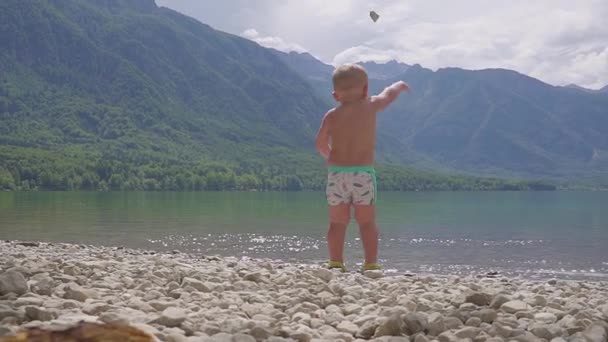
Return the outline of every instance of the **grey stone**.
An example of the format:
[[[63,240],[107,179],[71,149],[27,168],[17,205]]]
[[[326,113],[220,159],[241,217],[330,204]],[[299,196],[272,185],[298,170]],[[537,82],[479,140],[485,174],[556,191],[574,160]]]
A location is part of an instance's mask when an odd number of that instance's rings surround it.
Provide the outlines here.
[[[185,321],[186,317],[186,312],[180,308],[171,307],[164,310],[160,316],[152,322],[154,323],[168,327],[177,327],[181,325]]]
[[[251,328],[255,326],[255,322],[249,320],[242,317],[232,317],[229,319],[223,320],[220,324],[221,331],[226,332],[232,333],[232,334],[245,332],[246,330]]]
[[[90,289],[86,289],[75,283],[71,283],[67,285],[66,284],[64,298],[69,299],[75,300],[81,302],[85,302],[88,298],[95,299],[100,298],[96,290]]]
[[[247,281],[251,281],[257,283],[261,281],[262,279],[262,274],[259,272],[251,272],[253,273],[249,273],[243,276],[243,280]]]
[[[20,320],[24,318],[25,314],[21,311],[14,310],[10,308],[0,308],[0,321],[3,321],[4,319],[12,317]]]
[[[336,329],[340,332],[348,333],[349,334],[354,336],[360,328],[355,324],[349,321],[344,321],[337,325]]]
[[[42,295],[50,296],[53,292],[55,285],[55,280],[52,278],[48,276],[36,280],[31,287],[31,291],[37,294]]]
[[[506,338],[510,337],[513,333],[513,329],[509,326],[496,322],[493,322],[493,327],[498,335],[501,337]]]
[[[429,338],[423,334],[419,334],[414,338],[414,342],[430,342]]]
[[[377,328],[375,333],[375,337],[388,336],[398,336],[402,335],[402,332],[404,327],[404,323],[402,319],[398,316],[393,316],[384,320]]]
[[[274,332],[269,328],[259,325],[257,325],[250,329],[250,335],[254,337],[257,341],[262,341],[266,340],[274,334]]]
[[[461,340],[453,333],[449,331],[448,331],[441,333],[438,337],[438,341],[441,342],[457,342]]]
[[[313,274],[318,278],[322,279],[323,281],[327,282],[331,281],[334,277],[335,276],[333,272],[329,270],[324,268],[322,268],[314,270]]]
[[[384,272],[381,270],[368,270],[363,272],[363,275],[368,278],[373,279],[378,279],[383,277],[384,276]]]
[[[476,292],[475,292],[471,294],[467,296],[466,295],[465,301],[466,303],[470,303],[474,304],[478,306],[485,306],[489,304],[490,302],[490,296],[484,293]]]
[[[583,336],[587,339],[588,342],[606,342],[608,339],[608,332],[606,328],[608,325],[608,323],[603,323],[606,325],[593,324],[589,327],[583,332]]]
[[[473,327],[465,327],[453,333],[459,338],[462,339],[468,338],[472,339],[476,337],[481,331],[481,329]]]
[[[526,303],[520,300],[513,300],[505,303],[500,306],[500,309],[505,312],[512,314],[514,314],[519,311],[525,311],[531,309],[531,307]]]
[[[184,288],[189,286],[195,289],[200,292],[207,293],[211,292],[211,288],[201,281],[193,278],[185,277],[182,282],[182,287],[185,287]]]
[[[496,296],[495,296],[491,302],[490,304],[490,308],[495,309],[499,309],[503,304],[508,302],[509,300],[510,302],[510,298],[505,295],[501,294],[500,294]]]
[[[25,308],[26,317],[31,320],[46,321],[50,321],[56,318],[59,315],[55,312],[41,307],[29,306]]]
[[[409,313],[404,316],[403,320],[406,327],[405,331],[407,335],[413,335],[417,333],[425,331],[429,325],[428,320],[426,314],[418,313]]]
[[[531,332],[536,336],[543,339],[550,340],[561,335],[563,331],[558,326],[552,325],[536,324],[538,325],[533,325],[528,328],[530,332]]]
[[[479,327],[482,322],[481,318],[477,317],[470,317],[465,323],[466,326],[477,327]]]
[[[444,323],[444,319],[442,315],[440,313],[434,312],[436,313],[431,313],[428,317],[428,326],[429,334],[433,336],[437,336],[446,330],[446,327]]]
[[[552,313],[545,312],[543,313],[538,313],[534,315],[534,320],[540,323],[547,324],[552,324],[556,322],[557,322],[557,317],[556,315]]]
[[[384,336],[374,340],[374,341],[383,342],[410,342],[410,340],[408,337],[404,336]]]
[[[459,328],[463,326],[463,323],[459,318],[455,317],[447,317],[443,319],[445,327],[445,328],[449,330],[451,329],[455,329]]]
[[[110,309],[112,307],[111,306],[104,302],[96,302],[92,303],[85,303],[82,308],[82,312],[89,315],[98,315]]]
[[[479,311],[479,318],[483,321],[481,322],[490,323],[494,322],[497,318],[497,312],[493,309],[483,309]]]
[[[378,325],[374,319],[373,318],[364,322],[359,329],[355,335],[358,338],[368,339],[372,337],[378,327]]]
[[[235,342],[256,342],[256,339],[252,336],[246,334],[238,333],[234,335],[232,341]]]
[[[551,339],[550,342],[568,342],[567,340],[561,337],[558,337]]]
[[[532,299],[531,304],[535,306],[541,306],[543,307],[547,305],[547,300],[544,296],[540,295],[537,295]]]
[[[14,271],[8,271],[0,274],[0,296],[6,295],[10,293],[13,293],[19,296],[23,295],[29,291],[29,287],[25,278],[21,273]]]
[[[116,312],[104,312],[99,316],[99,320],[105,323],[110,323],[125,324],[129,323],[129,316]]]

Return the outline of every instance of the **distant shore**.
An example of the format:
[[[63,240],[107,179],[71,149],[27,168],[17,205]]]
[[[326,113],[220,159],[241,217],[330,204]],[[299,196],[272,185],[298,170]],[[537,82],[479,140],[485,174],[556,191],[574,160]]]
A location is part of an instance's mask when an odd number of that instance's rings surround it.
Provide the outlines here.
[[[155,336],[159,341],[347,341],[366,340],[389,341],[605,341],[608,334],[608,282],[552,280],[542,282],[517,278],[397,275],[383,276],[382,272],[342,273],[322,269],[318,265],[292,264],[276,260],[190,255],[178,252],[164,253],[131,249],[54,243],[0,241],[0,336],[13,334],[20,328],[43,326],[65,326],[81,321],[128,323]]]

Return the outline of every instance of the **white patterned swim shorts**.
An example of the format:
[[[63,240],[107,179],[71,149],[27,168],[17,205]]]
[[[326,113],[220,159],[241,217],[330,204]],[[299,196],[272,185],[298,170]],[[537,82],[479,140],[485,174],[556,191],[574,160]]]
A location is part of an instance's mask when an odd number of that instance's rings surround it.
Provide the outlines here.
[[[371,205],[375,204],[376,194],[373,175],[368,172],[345,172],[329,171],[326,192],[327,201],[330,206],[334,206],[342,204],[367,205]]]

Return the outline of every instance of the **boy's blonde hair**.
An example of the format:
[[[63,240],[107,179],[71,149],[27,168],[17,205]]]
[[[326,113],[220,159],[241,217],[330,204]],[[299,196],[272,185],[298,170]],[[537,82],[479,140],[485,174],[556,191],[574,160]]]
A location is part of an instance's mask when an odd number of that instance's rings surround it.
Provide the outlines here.
[[[357,64],[343,64],[336,68],[333,73],[332,78],[334,89],[335,91],[349,93],[363,89],[368,83],[368,76],[364,68]]]

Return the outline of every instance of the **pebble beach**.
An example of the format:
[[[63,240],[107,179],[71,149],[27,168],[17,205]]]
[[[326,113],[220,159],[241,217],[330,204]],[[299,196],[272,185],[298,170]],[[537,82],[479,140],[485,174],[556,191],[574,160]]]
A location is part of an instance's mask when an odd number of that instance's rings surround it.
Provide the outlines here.
[[[294,264],[277,260],[193,255],[176,251],[171,253],[123,248],[55,243],[4,241],[0,243],[0,337],[13,335],[21,329],[36,327],[57,329],[81,322],[116,323],[128,324],[149,334],[159,341],[180,342],[227,341],[380,341],[445,342],[456,341],[493,342],[508,341],[595,342],[608,341],[608,282],[551,279],[535,280],[482,275],[460,276],[397,274],[384,274],[380,271],[342,273],[311,264]]]

